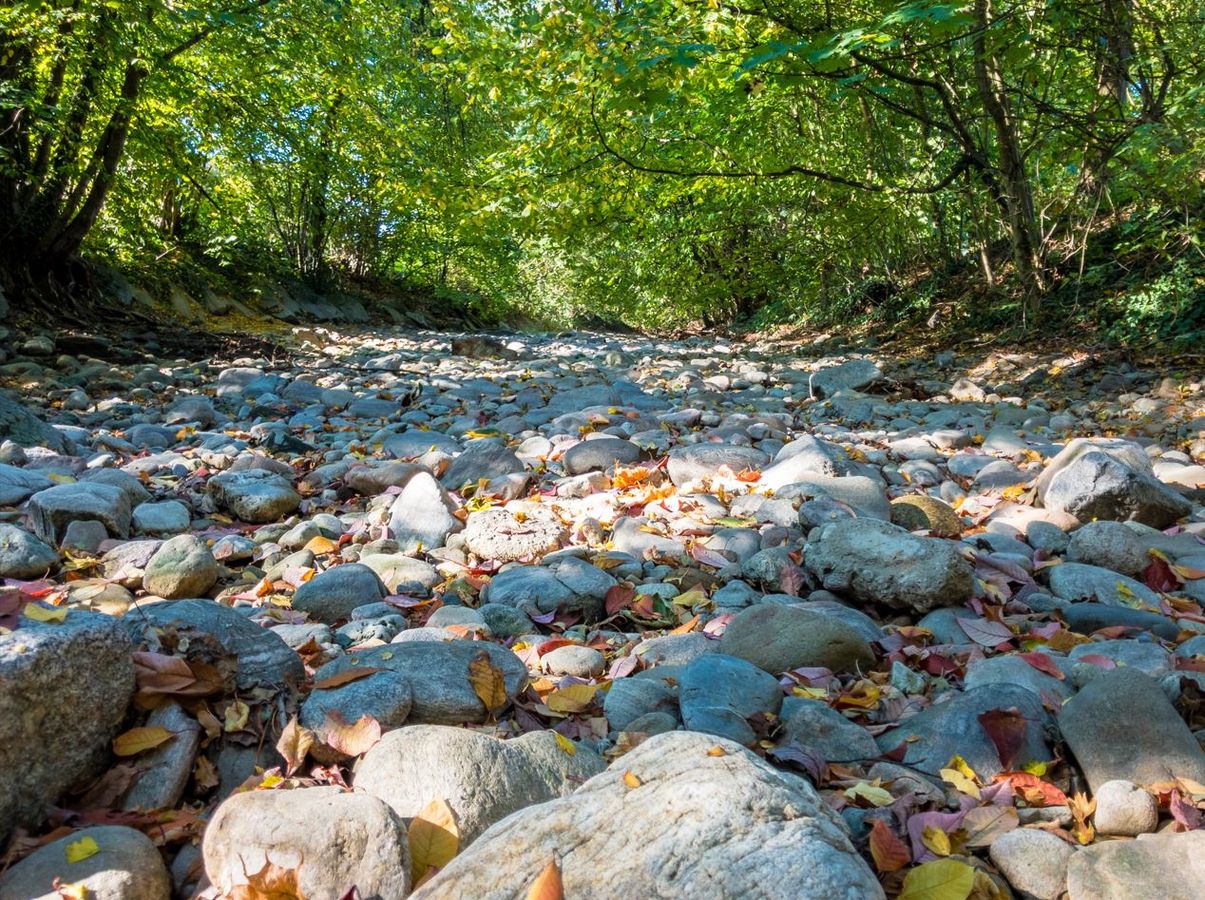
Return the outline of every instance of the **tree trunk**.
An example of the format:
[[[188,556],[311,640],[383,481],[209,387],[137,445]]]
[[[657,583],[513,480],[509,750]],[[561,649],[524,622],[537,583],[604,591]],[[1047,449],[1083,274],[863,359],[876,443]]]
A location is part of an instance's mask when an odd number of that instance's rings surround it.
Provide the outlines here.
[[[977,24],[973,47],[976,81],[982,102],[992,124],[998,147],[1001,196],[997,198],[1005,214],[1005,223],[1018,276],[1028,293],[1027,312],[1036,312],[1039,299],[1049,287],[1045,270],[1043,249],[1038,227],[1031,182],[1026,174],[1014,117],[1006,91],[999,59],[987,47],[986,33],[993,20],[989,0],[976,0],[974,8]]]

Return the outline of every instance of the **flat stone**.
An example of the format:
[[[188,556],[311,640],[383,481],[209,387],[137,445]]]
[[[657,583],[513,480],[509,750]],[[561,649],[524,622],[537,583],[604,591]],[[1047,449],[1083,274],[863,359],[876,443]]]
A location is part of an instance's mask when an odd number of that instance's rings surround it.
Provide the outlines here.
[[[549,514],[528,515],[521,519],[506,509],[488,509],[470,514],[463,535],[466,547],[480,558],[507,561],[537,558],[559,548],[565,528]]]
[[[801,667],[821,666],[842,673],[867,669],[874,665],[875,657],[873,650],[858,631],[838,619],[810,609],[776,604],[762,604],[742,610],[727,626],[719,644],[720,652],[747,660],[767,672],[775,674]]]
[[[207,485],[207,491],[219,507],[228,510],[240,520],[253,523],[274,522],[297,510],[302,498],[293,488],[289,480],[278,474],[258,469],[240,471],[225,472],[211,478]]]
[[[56,485],[33,495],[28,502],[30,520],[35,534],[48,544],[57,545],[70,522],[81,520],[99,521],[104,524],[110,536],[118,538],[129,537],[131,521],[131,511],[128,497],[121,489],[111,485],[86,483]]]
[[[573,475],[612,468],[616,463],[627,465],[639,461],[643,454],[639,447],[627,440],[608,437],[581,441],[568,449],[562,459],[566,472]]]
[[[1057,721],[1063,736],[1093,790],[1109,781],[1122,780],[1145,786],[1184,777],[1205,783],[1205,754],[1185,722],[1180,717],[1155,680],[1137,670],[1121,667],[1103,672],[1093,679],[1062,707]]]

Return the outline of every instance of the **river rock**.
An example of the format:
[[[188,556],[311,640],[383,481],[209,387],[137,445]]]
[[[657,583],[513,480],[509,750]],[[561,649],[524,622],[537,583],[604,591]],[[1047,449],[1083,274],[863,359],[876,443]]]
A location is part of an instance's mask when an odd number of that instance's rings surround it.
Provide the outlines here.
[[[206,828],[202,848],[206,873],[212,884],[225,894],[246,883],[249,875],[259,871],[268,863],[299,871],[299,885],[305,898],[342,898],[354,888],[364,900],[390,900],[406,896],[410,888],[410,855],[404,823],[384,802],[361,793],[347,793],[331,785],[288,790],[249,791],[228,797],[218,808]]]
[[[171,880],[158,849],[142,832],[126,826],[96,826],[75,831],[36,850],[0,876],[0,900],[60,900],[64,895],[52,885],[57,878],[65,885],[74,885],[87,900],[168,900],[172,894]],[[68,862],[68,845],[89,839],[95,842],[99,851],[76,862]]]
[[[808,542],[804,555],[804,564],[821,582],[826,590],[849,594],[859,601],[923,613],[935,607],[958,605],[970,597],[973,581],[972,567],[961,556],[953,543],[939,539],[919,537],[889,523],[867,519],[848,519],[823,526],[816,540]]]
[[[134,673],[130,642],[119,621],[97,613],[71,609],[62,622],[38,622],[22,617],[16,629],[0,636],[0,844],[14,826],[39,824],[46,810],[64,790],[81,779],[98,773],[109,753],[109,743],[121,726],[134,692]]]
[[[746,660],[773,675],[807,665],[825,667],[835,672],[853,672],[873,666],[875,659],[874,652],[858,631],[840,620],[806,608],[776,604],[761,604],[742,611],[728,624],[719,643],[720,652]]]
[[[691,732],[668,732],[649,739],[567,797],[529,807],[497,823],[413,896],[418,900],[471,896],[485,900],[502,900],[522,893],[554,858],[559,860],[565,897],[664,896],[754,897],[803,900],[876,900],[885,895],[866,863],[854,851],[842,823],[804,779],[777,770],[734,742]]]
[[[432,799],[442,799],[453,809],[463,847],[469,845],[489,826],[519,809],[572,793],[582,783],[605,768],[602,758],[584,746],[576,746],[572,755],[559,745],[550,731],[531,732],[507,741],[461,728],[436,725],[415,725],[390,732],[363,757],[356,769],[355,788],[387,803],[402,819],[414,818]]]

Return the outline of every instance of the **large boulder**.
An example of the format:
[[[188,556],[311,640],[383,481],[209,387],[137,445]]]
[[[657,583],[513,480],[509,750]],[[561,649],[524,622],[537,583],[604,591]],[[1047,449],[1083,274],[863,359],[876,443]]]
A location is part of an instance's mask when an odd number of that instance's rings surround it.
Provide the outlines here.
[[[809,379],[809,390],[812,397],[819,399],[829,398],[839,391],[851,390],[856,391],[870,386],[882,378],[882,370],[873,361],[865,359],[854,359],[843,363],[823,367],[812,373]]]
[[[491,716],[470,681],[470,665],[476,664],[478,672],[484,671],[482,656],[500,673],[508,704],[526,685],[529,678],[526,667],[513,652],[496,644],[466,640],[443,641],[406,641],[345,654],[326,664],[314,674],[317,682],[352,668],[362,666],[387,669],[403,675],[410,683],[413,700],[408,721],[412,723],[456,724],[485,721]]]
[[[130,640],[117,620],[95,613],[72,609],[62,622],[39,622],[22,617],[16,630],[0,636],[0,845],[14,826],[38,824],[48,806],[69,786],[98,770],[108,756],[110,741],[119,729],[135,690]]]
[[[387,803],[401,818],[412,819],[432,800],[443,799],[455,814],[462,846],[466,846],[493,823],[522,808],[572,793],[581,783],[606,768],[602,758],[584,746],[561,746],[551,731],[535,731],[507,741],[466,729],[436,725],[416,725],[389,732],[367,753],[357,766],[354,787]]]
[[[68,452],[71,448],[69,442],[56,429],[44,422],[23,405],[0,392],[0,439],[8,439],[23,447],[44,446],[59,453]]]
[[[0,578],[29,579],[38,578],[59,567],[59,557],[56,551],[30,533],[14,525],[0,523]]]
[[[66,896],[81,896],[93,900],[167,900],[172,894],[171,880],[158,849],[142,832],[123,826],[97,826],[75,831],[41,847],[0,876],[0,900],[61,900]],[[73,844],[88,840],[95,843],[97,852],[72,862],[68,848]],[[72,895],[55,887],[56,879],[64,886],[73,885]]]
[[[629,897],[790,898],[796,900],[873,900],[885,896],[876,878],[853,848],[841,820],[804,779],[777,770],[734,742],[692,732],[670,732],[650,738],[569,796],[526,808],[500,821],[412,896],[418,900],[470,897],[492,900],[521,896],[553,859],[559,861],[565,897]]]
[[[877,737],[879,747],[885,754],[904,747],[901,763],[931,775],[937,775],[955,755],[961,756],[982,778],[990,778],[1005,769],[1005,762],[1016,770],[1027,762],[1051,760],[1052,756],[1045,742],[1044,733],[1052,721],[1038,696],[1022,686],[1004,684],[992,684],[955,694],[949,700],[934,704]],[[1024,720],[1024,731],[1015,757],[1012,761],[1001,761],[996,745],[980,721],[980,715],[998,710],[1005,711],[1016,710]]]
[[[839,619],[811,609],[781,604],[759,604],[742,611],[729,623],[719,643],[720,652],[746,660],[770,673],[779,673],[803,666],[822,666],[837,672],[852,672],[872,666],[876,660],[872,649],[856,628]]]
[[[262,687],[277,689],[299,684],[306,675],[299,656],[275,633],[254,623],[234,609],[206,599],[184,599],[141,605],[138,615],[131,615],[122,620],[132,638],[154,650],[158,650],[161,635],[168,630],[188,639],[188,648],[184,655],[207,663],[224,662],[234,669],[234,687],[241,691]]]
[[[1123,780],[1145,786],[1182,777],[1205,783],[1205,754],[1196,738],[1153,678],[1131,667],[1123,666],[1098,674],[1061,708],[1057,724],[1093,791],[1108,781]]]
[[[91,482],[58,485],[36,493],[28,501],[30,520],[36,535],[46,542],[55,546],[60,542],[68,526],[74,521],[99,521],[104,525],[110,537],[121,538],[128,537],[131,524],[131,507],[127,494],[117,486]]]
[[[1141,898],[1158,898],[1162,900],[1199,900],[1205,880],[1205,831],[1198,830],[1179,834],[1145,835],[1134,841],[1107,841],[1082,848],[1071,858],[1067,873],[1068,900],[1137,900]]]
[[[302,896],[311,898],[337,898],[351,895],[353,887],[364,900],[390,900],[406,896],[410,887],[410,857],[405,828],[399,817],[382,801],[364,794],[346,793],[332,785],[289,790],[254,791],[235,794],[219,805],[205,831],[202,847],[205,869],[211,883],[225,896],[269,863],[297,871]]]
[[[858,518],[837,521],[822,527],[817,539],[805,545],[804,564],[821,582],[825,589],[850,595],[859,601],[922,613],[939,606],[955,606],[970,598],[974,579],[972,567],[960,554],[956,545],[943,539],[919,537],[885,521]]]
[[[1095,520],[1133,520],[1162,530],[1192,511],[1189,502],[1154,476],[1151,461],[1140,446],[1124,440],[1079,438],[1072,441],[1052,460],[1035,484],[1039,501],[1048,509],[1069,514],[1084,522]]]
[[[297,510],[301,502],[301,496],[294,489],[289,480],[281,475],[260,468],[225,472],[211,478],[207,485],[207,491],[219,507],[227,510],[241,520],[252,523],[265,523],[274,522]]]
[[[387,595],[388,591],[378,574],[367,566],[357,563],[349,563],[328,569],[298,587],[292,597],[292,608],[308,614],[311,620],[329,624],[350,618],[353,610],[360,606],[377,602]]]

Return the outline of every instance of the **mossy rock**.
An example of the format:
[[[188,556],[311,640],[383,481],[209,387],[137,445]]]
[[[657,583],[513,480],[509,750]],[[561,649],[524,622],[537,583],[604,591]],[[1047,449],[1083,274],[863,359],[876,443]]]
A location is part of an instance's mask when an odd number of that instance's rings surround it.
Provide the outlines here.
[[[964,524],[953,508],[944,502],[931,496],[918,494],[904,496],[891,501],[891,522],[910,531],[926,530],[937,536],[949,538],[958,538],[964,529]]]

